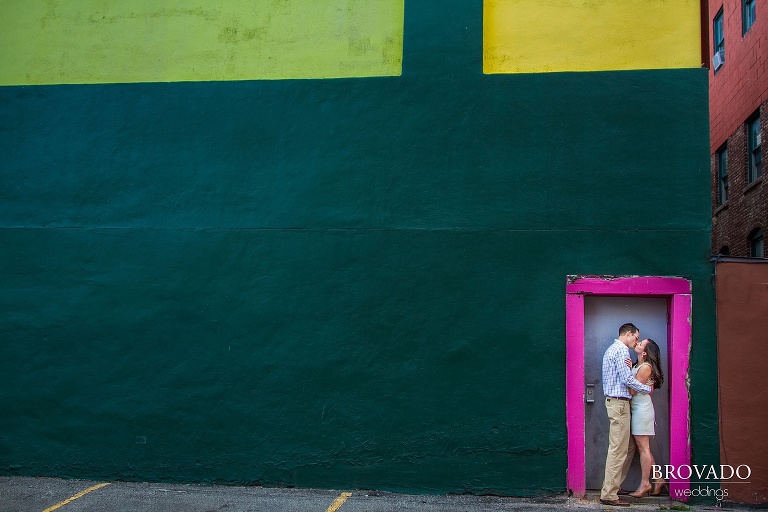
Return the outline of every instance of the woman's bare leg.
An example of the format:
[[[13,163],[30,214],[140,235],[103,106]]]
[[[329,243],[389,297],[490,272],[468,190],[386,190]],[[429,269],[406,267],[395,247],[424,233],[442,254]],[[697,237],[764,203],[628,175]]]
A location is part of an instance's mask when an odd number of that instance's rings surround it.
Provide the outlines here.
[[[641,480],[637,489],[634,494],[643,495],[652,489],[652,485],[650,481],[650,476],[652,465],[655,463],[654,458],[650,449],[650,436],[646,435],[635,435],[634,438],[636,442],[637,448],[639,454],[641,466]]]

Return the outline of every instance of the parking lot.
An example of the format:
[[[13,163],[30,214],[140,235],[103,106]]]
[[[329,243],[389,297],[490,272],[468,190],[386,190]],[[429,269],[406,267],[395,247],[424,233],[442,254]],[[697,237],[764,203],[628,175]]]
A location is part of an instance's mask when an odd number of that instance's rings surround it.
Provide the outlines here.
[[[105,482],[23,477],[0,477],[0,512],[103,512],[107,511],[136,512],[184,511],[195,512],[243,512],[266,511],[303,512],[383,512],[388,511],[459,512],[530,510],[541,512],[564,510],[602,510],[608,508],[600,505],[595,494],[591,494],[583,499],[569,498],[563,495],[529,498],[510,498],[491,496],[447,495],[413,495],[360,490],[325,490],[228,486],[214,486],[129,482]],[[678,510],[750,510],[746,507],[727,506],[717,508],[715,503],[690,505],[674,504],[668,497],[633,500],[632,510],[664,510],[674,506]]]

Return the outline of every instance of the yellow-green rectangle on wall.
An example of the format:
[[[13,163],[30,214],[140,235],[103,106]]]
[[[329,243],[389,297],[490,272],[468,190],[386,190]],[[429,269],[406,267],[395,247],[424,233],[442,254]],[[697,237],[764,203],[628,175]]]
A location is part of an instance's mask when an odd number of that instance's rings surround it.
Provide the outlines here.
[[[212,3],[204,0],[154,0],[150,2],[130,2],[114,0],[81,0],[66,2],[38,0],[3,0],[0,9],[0,85],[160,82],[395,76],[401,75],[402,64],[404,0],[369,0],[364,2],[345,0],[232,0]]]

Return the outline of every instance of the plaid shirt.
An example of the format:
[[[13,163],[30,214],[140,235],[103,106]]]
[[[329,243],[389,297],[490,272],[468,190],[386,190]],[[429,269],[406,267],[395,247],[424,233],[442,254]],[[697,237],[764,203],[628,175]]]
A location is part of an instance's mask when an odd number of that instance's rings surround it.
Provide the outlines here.
[[[625,363],[625,359],[630,357],[629,349],[620,340],[615,340],[613,344],[607,349],[604,355],[602,365],[602,381],[604,394],[609,397],[620,397],[631,398],[629,391],[629,387],[643,393],[649,394],[651,391],[651,387],[640,383],[632,374],[630,370]]]

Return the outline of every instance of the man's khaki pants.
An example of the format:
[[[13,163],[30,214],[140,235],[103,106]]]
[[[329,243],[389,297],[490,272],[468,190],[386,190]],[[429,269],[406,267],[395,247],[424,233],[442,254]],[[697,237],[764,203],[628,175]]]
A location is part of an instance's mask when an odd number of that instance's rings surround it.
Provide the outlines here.
[[[609,421],[609,445],[606,460],[604,480],[600,498],[606,500],[618,500],[618,491],[627,474],[636,449],[636,445],[630,434],[630,402],[607,397],[605,403]]]

